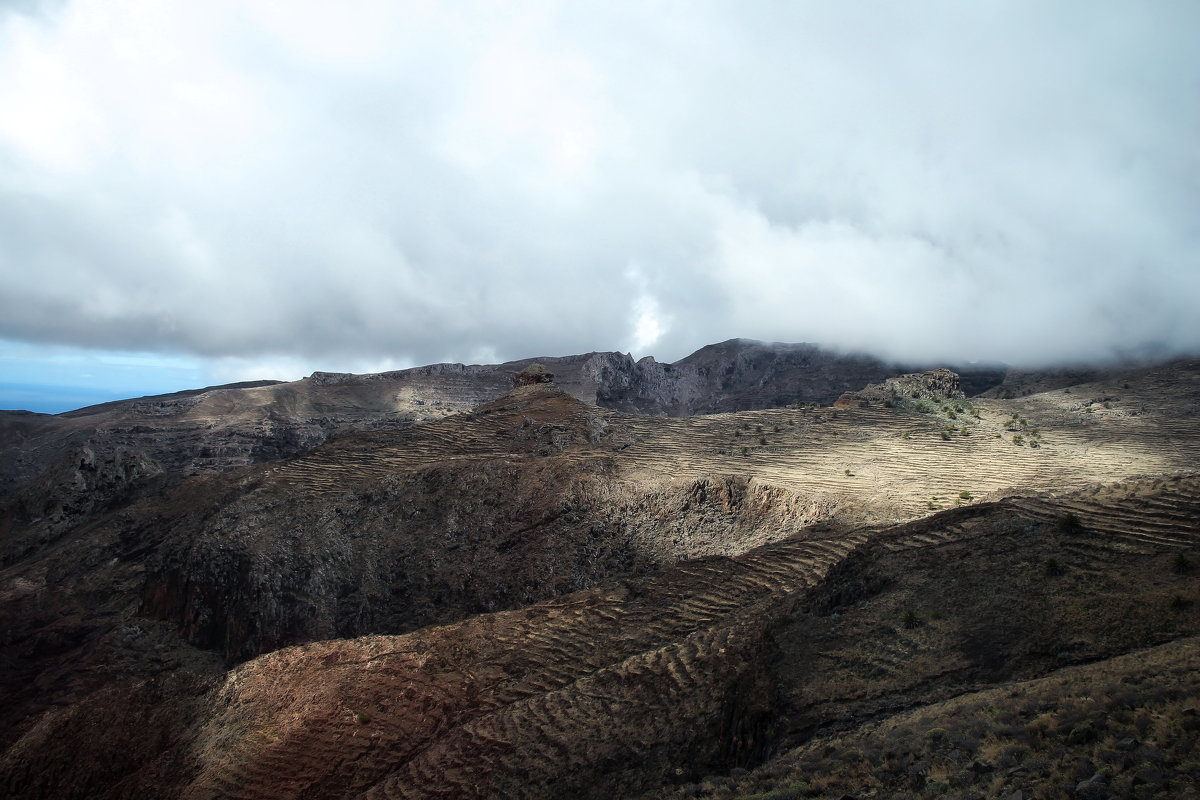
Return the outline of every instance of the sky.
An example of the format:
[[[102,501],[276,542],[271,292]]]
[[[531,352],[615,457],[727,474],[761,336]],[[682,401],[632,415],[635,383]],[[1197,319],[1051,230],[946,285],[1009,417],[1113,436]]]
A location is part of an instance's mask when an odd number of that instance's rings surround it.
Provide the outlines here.
[[[437,2],[270,0],[7,0],[0,5],[0,407],[58,411],[92,402],[241,380],[298,378],[315,370],[371,372],[442,361],[485,362],[610,349],[670,361],[729,337],[818,344],[913,362],[983,360],[1030,366],[1143,353],[1200,353],[1200,4],[1195,2],[939,1]]]

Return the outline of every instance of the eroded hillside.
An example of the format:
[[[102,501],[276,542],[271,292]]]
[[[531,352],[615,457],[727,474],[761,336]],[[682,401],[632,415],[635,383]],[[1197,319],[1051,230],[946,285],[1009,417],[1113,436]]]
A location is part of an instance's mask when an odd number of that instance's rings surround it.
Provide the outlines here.
[[[837,407],[805,407],[655,420],[589,405],[551,386],[525,386],[467,412],[413,427],[341,435],[303,456],[182,480],[166,480],[127,462],[130,492],[74,514],[40,515],[32,494],[8,508],[3,525],[4,726],[0,789],[13,797],[603,797],[792,790],[819,740],[838,748],[899,714],[1196,635],[1200,362],[1183,362],[1009,400],[966,398],[921,378],[848,397]],[[967,786],[948,751],[912,751],[902,781],[883,768],[858,771],[861,785],[837,791],[925,791],[928,781]],[[992,793],[1019,788],[1018,774],[971,784]],[[1163,765],[1162,792],[1178,785],[1180,763]],[[813,797],[836,784],[813,780]],[[996,770],[993,752],[972,751]]]

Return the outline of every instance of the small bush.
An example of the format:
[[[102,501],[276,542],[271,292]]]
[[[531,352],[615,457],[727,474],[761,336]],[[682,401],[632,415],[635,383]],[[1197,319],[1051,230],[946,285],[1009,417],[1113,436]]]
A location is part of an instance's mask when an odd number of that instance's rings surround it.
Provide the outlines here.
[[[1023,446],[1025,439],[1021,434],[1015,434],[1012,439],[1013,444],[1019,446]]]
[[[1079,724],[1072,729],[1067,736],[1067,743],[1073,745],[1089,743],[1096,740],[1097,734],[1090,721]]]
[[[906,608],[903,613],[901,619],[902,626],[906,629],[914,629],[922,625],[922,620],[913,608]]]
[[[1072,511],[1059,517],[1055,523],[1059,531],[1067,533],[1076,533],[1081,532],[1084,528],[1081,518]]]
[[[948,431],[944,430],[941,433],[941,438],[944,440],[951,440],[951,435]]]
[[[1185,553],[1177,553],[1173,558],[1171,563],[1172,569],[1175,573],[1181,575],[1189,573],[1193,568],[1193,564]]]
[[[1053,577],[1063,574],[1063,570],[1060,564],[1056,558],[1051,557],[1046,559],[1043,565],[1043,571],[1046,576]]]
[[[1169,606],[1172,611],[1181,611],[1190,606],[1190,601],[1186,598],[1179,594],[1175,594],[1170,598]]]
[[[973,499],[973,495],[968,491],[963,491],[959,493],[959,498],[966,501],[969,501]]]

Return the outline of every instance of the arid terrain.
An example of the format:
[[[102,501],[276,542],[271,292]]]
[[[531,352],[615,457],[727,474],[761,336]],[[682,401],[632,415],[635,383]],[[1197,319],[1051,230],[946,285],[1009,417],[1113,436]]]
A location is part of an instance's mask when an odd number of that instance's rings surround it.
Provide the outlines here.
[[[799,345],[777,348],[733,340],[670,365],[609,354],[537,360],[557,375],[551,383],[526,361],[491,367],[444,365],[376,376],[316,375],[302,382],[220,388],[96,407],[53,417],[6,412],[0,420],[4,488],[0,498],[0,795],[16,798],[729,798],[874,797],[1086,798],[1200,797],[1200,360],[1034,373],[915,371]]]

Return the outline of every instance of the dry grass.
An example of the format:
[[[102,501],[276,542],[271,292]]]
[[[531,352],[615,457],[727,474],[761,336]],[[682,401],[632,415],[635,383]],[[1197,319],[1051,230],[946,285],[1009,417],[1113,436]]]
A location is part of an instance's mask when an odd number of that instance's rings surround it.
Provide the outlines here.
[[[961,797],[1002,798],[1019,789],[1028,797],[1063,800],[1081,797],[1179,798],[1197,797],[1200,778],[1200,639],[1189,638],[1101,663],[1064,669],[1052,676],[974,693],[898,715],[847,734],[822,736],[778,758],[752,774],[692,795],[715,798],[786,797],[836,798],[842,796],[904,798]],[[1076,786],[1090,779],[1107,789],[1076,790]]]

